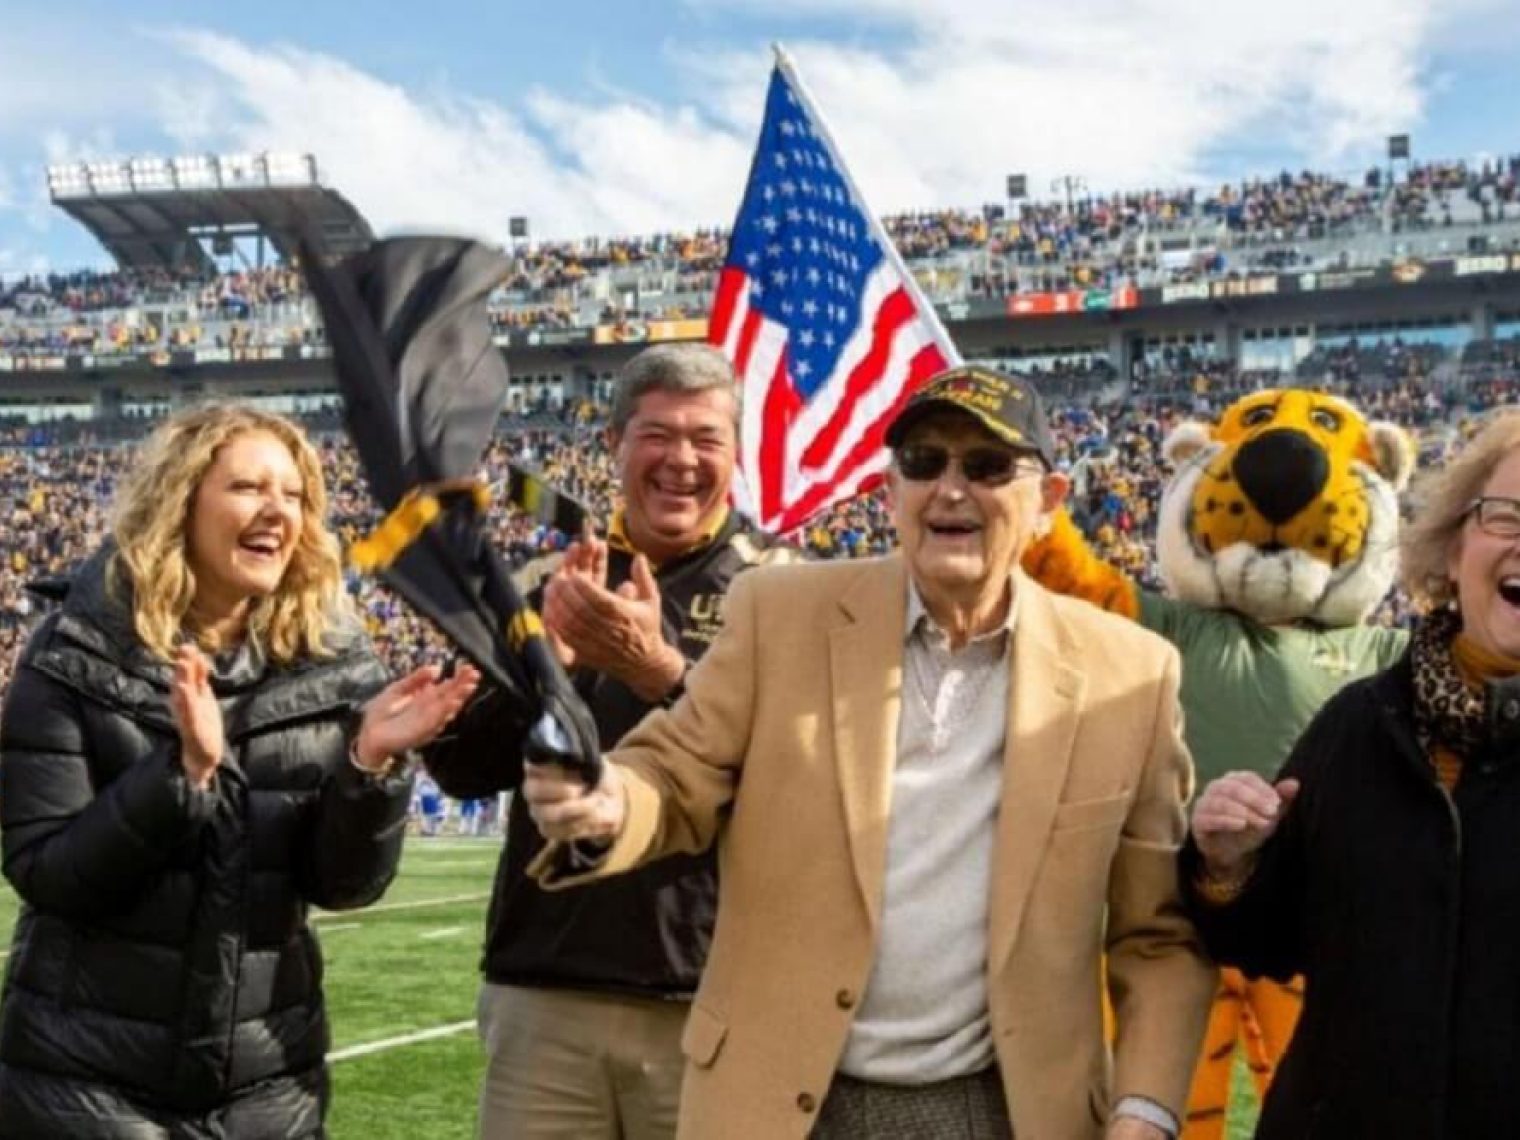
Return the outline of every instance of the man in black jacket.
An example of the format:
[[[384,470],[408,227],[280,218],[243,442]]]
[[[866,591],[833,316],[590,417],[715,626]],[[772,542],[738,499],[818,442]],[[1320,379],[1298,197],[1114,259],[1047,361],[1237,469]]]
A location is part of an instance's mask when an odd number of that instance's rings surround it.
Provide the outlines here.
[[[543,844],[520,800],[514,799],[488,917],[479,1021],[489,1060],[480,1099],[482,1137],[639,1139],[674,1135],[683,1065],[679,1037],[707,955],[716,906],[716,871],[713,853],[675,859],[582,891],[546,894],[524,872]],[[678,697],[686,669],[703,653],[721,626],[723,597],[737,572],[791,553],[766,546],[727,505],[737,453],[738,388],[729,362],[709,345],[685,344],[649,347],[625,366],[614,403],[611,426],[625,507],[609,521],[606,541],[585,539],[548,565],[529,566],[523,573],[546,575],[532,599],[597,723],[601,746],[609,748],[650,710]],[[522,725],[497,692],[485,692],[425,754],[426,762],[445,793],[464,799],[516,788],[522,776]]]

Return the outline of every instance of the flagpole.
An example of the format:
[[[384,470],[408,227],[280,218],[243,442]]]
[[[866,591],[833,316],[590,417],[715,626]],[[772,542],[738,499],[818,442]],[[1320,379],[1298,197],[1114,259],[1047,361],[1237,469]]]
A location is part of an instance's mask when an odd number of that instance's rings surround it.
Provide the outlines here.
[[[827,122],[798,71],[792,58],[780,42],[772,42],[776,66],[785,76],[815,125],[821,142],[856,202],[885,254],[898,271],[917,308],[926,320],[937,344],[949,365],[959,364],[962,358],[941,322],[937,312],[924,293],[874,211],[868,205],[849,169],[843,161]]]

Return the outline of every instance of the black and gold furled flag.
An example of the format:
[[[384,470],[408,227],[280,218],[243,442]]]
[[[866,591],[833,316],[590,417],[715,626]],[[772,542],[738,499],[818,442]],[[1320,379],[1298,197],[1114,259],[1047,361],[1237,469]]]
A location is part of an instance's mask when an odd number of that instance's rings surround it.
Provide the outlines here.
[[[483,480],[482,459],[507,398],[508,367],[491,334],[486,301],[510,268],[501,254],[477,243],[457,239],[416,237],[382,241],[334,266],[324,266],[307,243],[302,252],[303,270],[323,316],[348,428],[373,494],[387,513],[379,527],[350,551],[355,566],[375,572],[426,617],[514,703],[529,726],[529,758],[576,768],[590,784],[599,779],[601,761],[595,724],[552,653],[538,616],[522,599],[485,527],[491,490]]]

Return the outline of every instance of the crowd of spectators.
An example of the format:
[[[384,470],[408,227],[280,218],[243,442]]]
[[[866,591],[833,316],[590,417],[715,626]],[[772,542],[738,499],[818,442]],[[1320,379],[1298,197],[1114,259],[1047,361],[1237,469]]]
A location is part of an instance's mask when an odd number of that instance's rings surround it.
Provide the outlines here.
[[[1160,445],[1181,419],[1211,415],[1241,393],[1281,377],[1232,372],[1206,357],[1176,350],[1158,355],[1147,385],[1114,388],[1112,373],[1077,362],[1050,366],[1035,379],[1049,395],[1060,463],[1073,475],[1072,512],[1103,557],[1156,587],[1154,524],[1167,473]],[[61,425],[0,423],[0,685],[4,684],[10,659],[40,603],[25,584],[64,575],[106,534],[108,506],[131,449]],[[584,503],[593,518],[607,518],[618,504],[603,407],[583,401],[505,419],[486,455],[485,468],[498,491],[491,520],[492,540],[515,568],[562,547],[570,538],[506,503],[503,490],[510,465],[533,469],[550,485]],[[1468,363],[1478,371],[1454,382],[1439,382],[1414,367],[1373,388],[1360,377],[1328,373],[1317,381],[1358,401],[1368,414],[1408,425],[1421,441],[1421,463],[1442,463],[1470,425],[1490,409],[1520,399],[1520,337],[1472,351]],[[790,539],[816,557],[858,557],[887,552],[896,542],[885,503],[880,494],[867,494],[823,514]],[[378,522],[354,452],[341,434],[338,415],[329,408],[310,417],[308,427],[319,439],[330,488],[333,526],[346,545]],[[399,670],[442,647],[429,627],[375,580],[354,575],[349,583],[379,647],[393,668]],[[1384,607],[1379,620],[1407,619],[1407,604],[1395,597]],[[140,436],[149,423],[124,425]]]
[[[1152,190],[1101,195],[1075,191],[1056,201],[1024,201],[993,209],[940,209],[889,215],[883,225],[934,300],[1196,281],[1317,263],[1302,243],[1372,231],[1395,232],[1451,224],[1454,202],[1472,202],[1467,218],[1487,224],[1515,217],[1520,155],[1478,165],[1450,161],[1407,166],[1396,179],[1378,168],[1358,178],[1291,172],[1208,189]],[[160,271],[31,276],[0,283],[0,353],[138,353],[160,349],[308,344],[321,339],[315,313],[293,268],[279,266],[230,272],[208,280]],[[512,269],[491,304],[497,331],[539,330],[698,315],[714,289],[727,245],[726,230],[706,229],[629,238],[514,243],[505,250]],[[1137,239],[1187,230],[1198,239],[1190,250],[1158,254],[1159,243]]]

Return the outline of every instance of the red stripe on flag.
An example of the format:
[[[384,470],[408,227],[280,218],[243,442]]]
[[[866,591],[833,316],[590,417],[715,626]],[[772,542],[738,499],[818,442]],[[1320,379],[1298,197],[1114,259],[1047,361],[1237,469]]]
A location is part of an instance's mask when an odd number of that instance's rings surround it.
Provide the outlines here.
[[[898,287],[886,296],[873,321],[871,347],[847,379],[844,392],[831,418],[815,435],[800,461],[805,470],[821,468],[828,461],[850,421],[857,402],[881,377],[887,365],[893,339],[901,327],[917,315],[912,299],[904,288]]]
[[[761,443],[759,450],[759,488],[756,496],[760,518],[766,521],[783,510],[787,472],[787,438],[789,429],[801,406],[801,401],[792,384],[789,375],[789,353],[783,350],[765,392],[762,410]]]
[[[842,463],[838,465],[830,478],[811,487],[798,502],[790,506],[778,521],[776,529],[781,533],[790,532],[805,523],[861,465],[870,461],[882,448],[885,429],[907,400],[927,378],[946,367],[946,360],[938,345],[931,341],[916,353],[909,364],[908,377],[889,408],[871,424]]]
[[[726,340],[729,325],[736,307],[738,299],[747,284],[747,277],[742,271],[734,267],[725,267],[720,273],[709,323],[708,342],[721,346]]]
[[[760,331],[765,322],[764,314],[757,308],[750,308],[746,314],[735,349],[734,368],[741,381],[742,388],[747,395],[751,387],[751,379],[748,374],[751,356]]]

